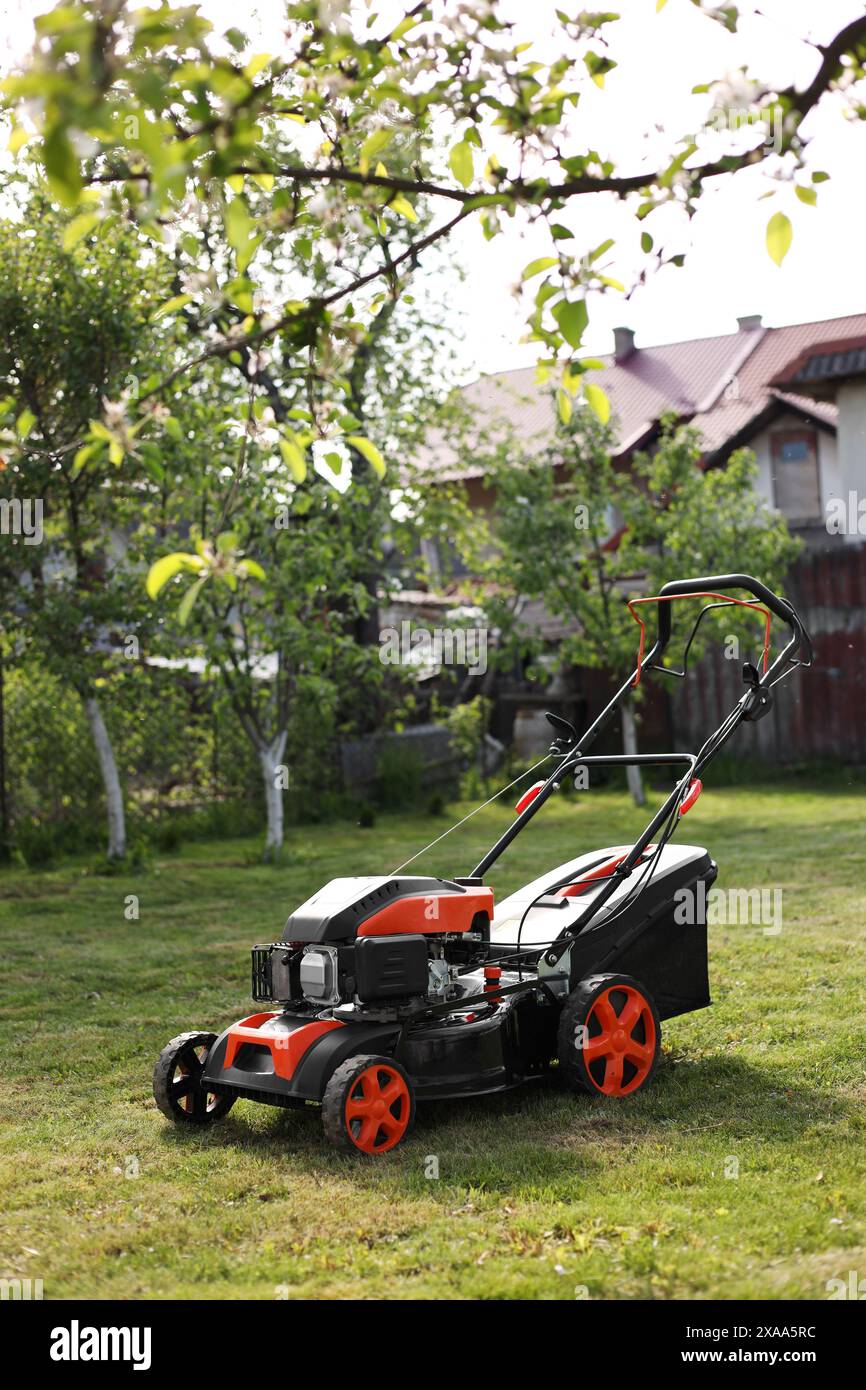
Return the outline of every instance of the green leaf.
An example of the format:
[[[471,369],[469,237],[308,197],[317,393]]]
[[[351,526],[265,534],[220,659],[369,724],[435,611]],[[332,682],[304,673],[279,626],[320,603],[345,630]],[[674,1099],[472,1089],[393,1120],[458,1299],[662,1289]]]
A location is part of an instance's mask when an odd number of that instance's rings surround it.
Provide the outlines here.
[[[144,441],[140,451],[140,458],[147,473],[155,482],[162,484],[165,479],[165,470],[161,461],[159,449],[152,441]]]
[[[152,320],[155,321],[165,316],[175,312],[191,301],[192,297],[190,294],[179,294],[162,303],[155,311],[152,316]]]
[[[652,251],[654,243],[653,238],[649,232],[643,230],[640,240],[641,248],[644,253],[648,254]]]
[[[36,416],[29,408],[25,408],[18,416],[16,422],[16,433],[20,439],[26,439],[32,430],[36,422]]]
[[[383,127],[376,130],[363,142],[360,152],[360,171],[365,175],[370,165],[377,155],[387,147],[393,137],[394,131]]]
[[[31,137],[27,130],[22,126],[14,126],[7,145],[8,152],[15,156],[29,141]]]
[[[165,584],[177,574],[183,570],[195,569],[200,570],[203,566],[203,562],[198,556],[189,553],[175,552],[160,558],[151,565],[146,580],[146,590],[150,599],[155,599]]]
[[[660,13],[663,8],[664,8],[668,0],[656,0],[656,13]]]
[[[583,60],[589,74],[596,85],[600,88],[604,88],[606,74],[617,66],[616,62],[605,55],[600,55],[590,50],[584,56]]]
[[[180,627],[185,626],[200,592],[209,577],[208,575],[204,574],[188,587],[182,598],[177,611],[177,617]]]
[[[566,342],[573,348],[577,348],[581,345],[582,337],[588,323],[588,312],[585,300],[570,301],[562,300],[553,309],[553,315]]]
[[[474,175],[474,160],[472,148],[465,138],[453,146],[449,155],[449,166],[454,176],[463,188],[467,188],[472,182]]]
[[[557,402],[559,417],[564,425],[568,425],[572,417],[572,400],[568,393],[561,389],[557,391]]]
[[[363,436],[353,434],[346,437],[347,443],[356,449],[366,460],[380,479],[385,478],[386,468],[385,461],[380,451],[370,440]]]
[[[582,373],[580,367],[580,363],[576,362],[565,368],[563,372],[562,381],[562,389],[572,396],[573,396],[580,386]]]
[[[806,205],[813,206],[817,203],[817,191],[812,187],[807,186],[795,185],[795,192],[797,197]]]
[[[100,212],[85,212],[73,218],[68,224],[64,230],[62,243],[64,251],[69,251],[95,228],[100,221]]]
[[[410,13],[399,23],[391,33],[389,37],[390,41],[395,42],[404,37],[407,32],[416,27],[421,22],[419,17]]]
[[[295,440],[282,436],[279,441],[279,447],[283,459],[289,468],[296,483],[301,484],[307,475],[307,466],[303,451]]]
[[[102,451],[102,442],[94,442],[83,446],[75,454],[70,475],[73,479],[77,477],[91,459],[96,455]]]
[[[244,68],[244,74],[247,78],[252,79],[267,66],[272,60],[272,55],[268,53],[259,53],[253,55]]]
[[[414,208],[402,194],[398,194],[391,200],[389,205],[391,209],[404,217],[411,222],[417,222],[417,215]]]
[[[252,258],[256,247],[255,233],[255,224],[242,197],[235,196],[225,209],[224,218],[227,240],[234,251],[238,270],[242,273]]]
[[[522,273],[521,277],[524,282],[538,274],[555,267],[559,264],[558,258],[552,256],[548,257],[541,257],[527,264]]]
[[[606,253],[615,243],[613,238],[608,238],[592,251],[588,257],[589,262],[593,263]]]
[[[236,567],[238,572],[248,578],[254,578],[262,581],[266,581],[266,574],[263,568],[256,561],[249,559],[244,559],[239,561]]]
[[[771,259],[780,267],[790,248],[793,237],[793,229],[789,219],[783,212],[776,212],[769,221],[766,231],[766,246]]]
[[[49,130],[42,141],[42,158],[50,188],[60,202],[66,206],[75,206],[82,186],[78,159],[63,127],[58,125]]]
[[[608,396],[601,387],[593,383],[586,383],[584,390],[587,403],[602,425],[606,425],[610,418],[611,408]]]

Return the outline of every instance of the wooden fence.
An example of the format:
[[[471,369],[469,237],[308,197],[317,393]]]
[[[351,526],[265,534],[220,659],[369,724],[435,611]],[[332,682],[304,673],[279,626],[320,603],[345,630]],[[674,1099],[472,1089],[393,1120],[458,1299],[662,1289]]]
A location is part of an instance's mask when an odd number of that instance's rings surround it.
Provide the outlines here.
[[[815,645],[814,667],[792,675],[778,687],[776,703],[770,714],[756,724],[745,725],[727,748],[734,756],[776,763],[829,760],[855,765],[866,765],[866,545],[840,544],[839,548],[805,554],[797,561],[784,590],[799,610]],[[741,661],[727,660],[717,647],[696,668],[693,680],[682,683],[672,697],[672,726],[677,747],[698,746],[708,732],[719,723],[743,692]],[[774,618],[772,654],[778,651],[783,629]]]

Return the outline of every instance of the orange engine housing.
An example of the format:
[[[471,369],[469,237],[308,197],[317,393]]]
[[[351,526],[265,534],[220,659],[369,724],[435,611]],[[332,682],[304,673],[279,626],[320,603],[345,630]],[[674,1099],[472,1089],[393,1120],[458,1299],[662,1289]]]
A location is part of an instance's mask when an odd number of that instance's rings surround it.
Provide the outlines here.
[[[472,887],[460,894],[448,893],[436,893],[402,898],[381,909],[361,924],[357,931],[357,936],[382,936],[403,933],[431,934],[442,933],[462,933],[471,930],[477,914],[485,913],[490,920],[493,914],[493,890],[486,887]]]

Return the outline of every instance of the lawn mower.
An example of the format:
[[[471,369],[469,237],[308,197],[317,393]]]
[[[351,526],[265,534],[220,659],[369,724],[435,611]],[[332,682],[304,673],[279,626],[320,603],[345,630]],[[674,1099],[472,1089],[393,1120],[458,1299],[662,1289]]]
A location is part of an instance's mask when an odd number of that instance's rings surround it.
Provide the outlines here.
[[[161,1112],[180,1125],[204,1125],[223,1117],[238,1098],[287,1107],[320,1104],[326,1138],[348,1153],[381,1154],[393,1149],[412,1128],[417,1101],[491,1094],[555,1073],[567,1087],[606,1097],[630,1096],[647,1085],[658,1063],[662,1021],[710,1004],[705,902],[718,868],[705,848],[669,843],[679,822],[701,794],[701,774],[742,722],[759,720],[771,710],[774,685],[813,659],[810,639],[793,605],[750,576],[735,574],[667,583],[657,595],[629,601],[640,630],[636,667],[582,736],[559,714],[547,714],[555,732],[549,753],[525,777],[552,758],[554,769],[520,796],[513,823],[466,877],[441,878],[404,873],[418,855],[387,876],[334,878],[290,914],[279,941],[252,947],[252,997],[262,1008],[219,1034],[186,1031],[166,1045],[154,1069],[154,1093]],[[699,751],[591,756],[586,751],[648,671],[684,679],[693,640],[706,612],[735,605],[764,615],[761,664],[744,663],[745,693]],[[495,906],[485,874],[568,776],[629,764],[674,770],[675,785],[634,844],[597,849],[546,872]],[[688,597],[705,599],[686,644],[682,671],[660,664],[671,635],[671,601]],[[770,664],[770,622],[774,615],[791,629],[787,644]],[[647,652],[645,612],[652,605],[657,615],[657,638]],[[691,893],[698,912],[677,913],[683,893]],[[746,591],[751,599],[730,598],[729,590]]]

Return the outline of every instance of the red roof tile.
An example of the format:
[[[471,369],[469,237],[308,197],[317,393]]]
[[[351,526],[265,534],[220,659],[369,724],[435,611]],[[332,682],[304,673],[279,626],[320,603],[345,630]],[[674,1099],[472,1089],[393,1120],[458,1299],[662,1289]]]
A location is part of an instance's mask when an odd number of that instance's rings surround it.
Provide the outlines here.
[[[604,369],[590,372],[587,377],[603,387],[610,399],[620,455],[640,445],[663,413],[673,411],[699,428],[707,455],[722,450],[776,404],[787,404],[834,428],[836,416],[835,406],[778,387],[787,370],[805,354],[820,351],[821,344],[860,343],[866,336],[866,313],[835,319],[781,327],[743,329],[733,334],[636,349],[622,362],[606,357]],[[501,422],[510,426],[532,452],[549,442],[555,425],[550,387],[536,385],[534,368],[526,368],[480,378],[464,390],[464,398],[481,435]],[[443,480],[476,475],[484,470],[465,466],[445,438],[431,437],[420,465]]]

